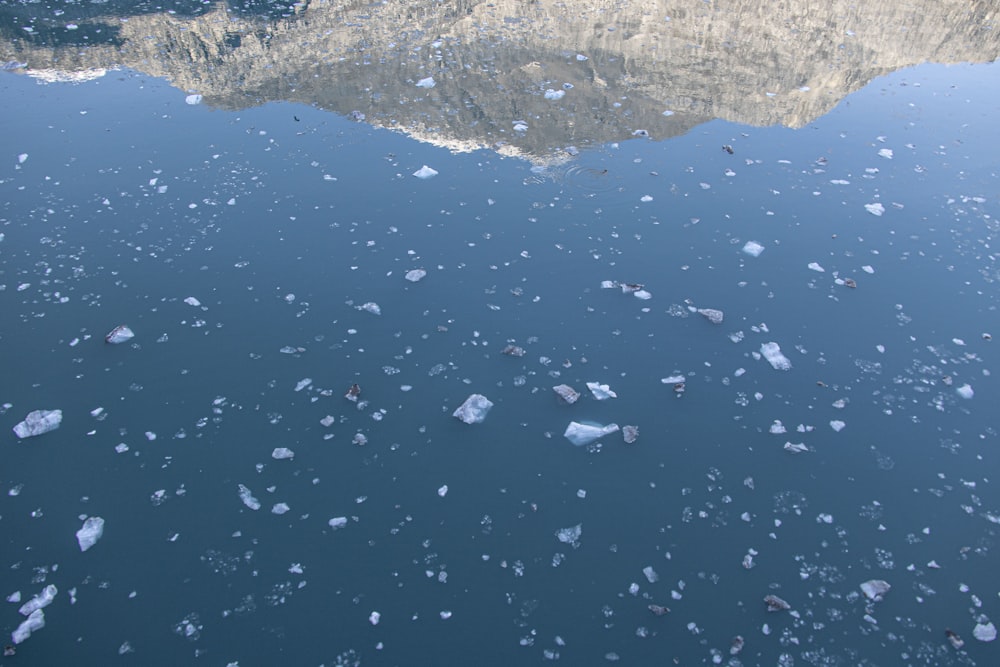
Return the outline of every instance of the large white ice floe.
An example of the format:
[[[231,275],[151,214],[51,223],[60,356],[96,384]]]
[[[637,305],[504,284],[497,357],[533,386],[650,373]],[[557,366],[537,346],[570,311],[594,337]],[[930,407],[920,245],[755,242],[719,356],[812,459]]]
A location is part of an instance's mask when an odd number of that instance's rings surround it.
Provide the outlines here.
[[[762,343],[760,350],[761,354],[772,366],[775,370],[789,370],[791,367],[791,362],[782,353],[779,345],[774,342]]]
[[[597,382],[587,382],[586,385],[596,400],[605,400],[613,398],[617,398],[617,394],[606,384],[601,384]]]
[[[420,169],[413,173],[413,177],[414,176],[421,179],[428,179],[435,176],[439,173],[432,168],[424,164]]]
[[[76,533],[76,537],[81,551],[86,551],[93,546],[102,537],[105,523],[104,519],[100,517],[88,517],[84,522],[82,526]]]
[[[46,410],[42,409],[33,411],[28,414],[23,421],[13,427],[13,431],[18,437],[22,439],[43,434],[56,429],[60,426],[62,418],[62,411],[57,409],[55,410]]]
[[[454,411],[453,416],[467,424],[481,423],[485,418],[488,412],[493,407],[493,403],[484,396],[480,394],[472,394]]]
[[[577,446],[583,446],[595,441],[605,436],[619,431],[619,427],[616,423],[612,423],[605,425],[586,423],[581,423],[573,421],[566,428],[564,435],[571,443]]]

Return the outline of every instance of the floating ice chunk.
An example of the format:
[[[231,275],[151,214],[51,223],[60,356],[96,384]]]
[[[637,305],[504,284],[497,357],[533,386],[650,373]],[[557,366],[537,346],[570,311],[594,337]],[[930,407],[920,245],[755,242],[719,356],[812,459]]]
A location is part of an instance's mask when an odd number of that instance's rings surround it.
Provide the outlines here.
[[[328,520],[328,525],[335,530],[345,527],[347,524],[347,517],[335,517]]]
[[[774,420],[768,431],[773,434],[782,434],[786,432],[786,429],[780,420]]]
[[[104,528],[104,519],[99,517],[88,517],[84,522],[82,526],[76,533],[76,537],[81,551],[86,551],[93,546],[102,537]]]
[[[192,94],[185,97],[185,103],[189,105],[197,105],[201,103],[203,99],[203,96],[199,94]]]
[[[661,383],[665,384],[669,384],[673,385],[685,383],[686,379],[684,375],[672,375],[672,376],[661,378]]]
[[[561,90],[547,89],[544,94],[545,99],[550,100],[559,100],[565,96],[565,90]]]
[[[294,391],[299,392],[308,387],[312,384],[311,378],[304,378],[296,383]]]
[[[276,515],[282,515],[290,511],[290,506],[284,502],[280,502],[273,505],[271,512]]]
[[[19,613],[25,616],[29,616],[35,612],[48,606],[54,599],[58,592],[56,586],[50,584],[44,588],[41,592],[30,600],[24,603],[19,609]]]
[[[439,615],[442,620],[447,620],[451,618],[453,614],[451,611],[447,610],[442,610]]]
[[[423,165],[420,169],[413,173],[413,177],[414,176],[421,179],[428,179],[435,176],[439,173],[427,165]]]
[[[493,407],[493,403],[484,396],[480,394],[472,394],[454,411],[453,416],[467,424],[480,423],[485,419],[489,410]]]
[[[985,642],[990,642],[995,640],[997,636],[997,630],[993,623],[988,621],[985,623],[980,622],[973,628],[973,636],[978,640]]]
[[[743,246],[742,251],[745,253],[754,257],[758,257],[764,250],[764,246],[759,243],[755,241],[749,241]]]
[[[801,453],[809,451],[808,447],[803,443],[797,443],[785,442],[784,449],[792,453]]]
[[[633,425],[625,425],[622,429],[623,437],[625,444],[632,444],[637,441],[638,435],[638,428]]]
[[[653,197],[649,195],[643,195],[640,199],[641,202],[648,202],[653,201]]]
[[[553,391],[564,401],[569,404],[573,404],[579,399],[580,395],[576,390],[569,386],[564,384],[563,384],[552,387]]]
[[[566,428],[564,435],[571,443],[577,446],[581,446],[586,445],[612,433],[619,431],[619,426],[614,423],[603,425],[587,423],[580,423],[573,421]]]
[[[845,422],[838,420],[833,420],[829,422],[831,427],[834,431],[839,432],[846,426]]]
[[[360,309],[376,315],[381,315],[381,311],[380,307],[377,303],[373,302],[367,302],[358,307]]]
[[[883,148],[878,151],[878,156],[888,159],[893,159],[893,150],[887,148]]]
[[[201,305],[200,301],[197,298],[189,296],[183,300],[185,304],[195,307],[200,307]]]
[[[556,531],[555,535],[560,542],[577,546],[579,545],[579,539],[582,534],[582,523],[569,527],[560,529]]]
[[[576,56],[576,60],[581,62],[589,60],[589,57],[585,55],[581,54],[577,54]]]
[[[29,437],[40,435],[59,428],[62,418],[62,411],[57,409],[55,410],[43,410],[30,411],[23,421],[17,424],[12,428],[17,437],[23,439]]]
[[[860,588],[867,599],[875,601],[881,601],[885,595],[891,588],[890,584],[883,580],[874,579],[861,583]]]
[[[24,621],[12,632],[11,637],[14,644],[19,644],[26,640],[33,632],[43,628],[45,624],[44,613],[41,609],[37,609],[29,615],[27,619]]]
[[[272,458],[276,460],[280,460],[291,459],[294,457],[294,453],[291,449],[284,447],[275,447],[272,452]]]
[[[242,484],[238,484],[239,492],[239,496],[242,502],[250,509],[255,511],[260,509],[261,505],[257,498],[255,498],[249,488]]]
[[[22,153],[17,156],[18,158],[18,162],[19,164],[23,164],[28,158],[29,157],[27,153]]]
[[[865,209],[870,213],[876,216],[882,216],[885,210],[884,206],[878,202],[873,203],[864,205]]]
[[[724,314],[721,310],[709,308],[697,309],[697,312],[705,317],[710,323],[718,325],[724,321]]]
[[[448,491],[448,486],[446,485],[442,485],[437,491],[438,495],[443,498],[447,495]]]
[[[971,399],[974,395],[974,391],[972,387],[968,384],[964,384],[956,388],[956,393],[961,397],[967,399]]]
[[[811,262],[808,264],[808,268],[814,271],[819,272],[825,272],[825,269],[819,264],[815,262]]]
[[[426,270],[420,269],[414,269],[409,271],[404,275],[405,279],[411,282],[417,282],[424,278],[427,274]]]
[[[782,353],[778,344],[774,342],[762,343],[760,350],[761,354],[772,366],[775,370],[789,370],[791,367],[791,363]]]
[[[647,566],[643,568],[643,572],[650,584],[655,583],[659,580],[659,575],[652,566]]]
[[[652,298],[652,294],[644,289],[640,289],[633,292],[633,296],[642,300],[648,300]]]
[[[369,622],[374,626],[379,624],[381,615],[378,611],[372,611],[369,617]]]
[[[134,337],[134,332],[126,325],[119,325],[110,331],[105,337],[106,342],[110,344],[119,344],[127,341]]]
[[[436,84],[436,83],[433,77],[428,77],[418,81],[416,84],[417,87],[426,88],[426,89],[433,88]]]
[[[609,385],[605,384],[603,385],[597,382],[587,382],[586,385],[596,400],[606,400],[612,398],[617,398],[617,394],[610,389]]]
[[[769,612],[777,612],[791,609],[791,605],[779,597],[772,594],[770,594],[764,597],[764,601]]]
[[[619,283],[616,281],[605,280],[601,282],[601,289],[614,289],[619,287]]]

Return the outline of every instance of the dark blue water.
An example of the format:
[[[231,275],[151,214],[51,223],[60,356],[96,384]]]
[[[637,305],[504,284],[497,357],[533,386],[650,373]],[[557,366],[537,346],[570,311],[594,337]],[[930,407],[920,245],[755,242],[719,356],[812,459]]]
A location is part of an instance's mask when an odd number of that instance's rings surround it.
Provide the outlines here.
[[[997,616],[998,588],[994,564],[1000,501],[990,473],[996,464],[995,381],[998,288],[996,126],[1000,72],[994,65],[922,66],[879,78],[800,130],[709,121],[674,139],[642,138],[590,147],[563,164],[446,149],[302,105],[277,102],[235,112],[185,104],[183,92],[128,69],[80,84],[41,84],[20,73],[0,78],[6,149],[0,175],[3,449],[3,594],[21,596],[3,615],[7,633],[24,620],[16,609],[50,583],[59,589],[41,628],[3,664],[426,665],[597,664],[994,665],[996,645],[975,640],[972,629]],[[638,425],[639,440],[627,446],[618,433],[579,448],[562,437],[571,420]],[[60,429],[22,442],[9,430],[35,409],[62,409]],[[473,392],[495,403],[482,424],[465,425],[450,415]],[[74,535],[88,515],[105,519],[103,537],[82,553]],[[777,371],[759,353],[765,342],[777,342],[792,368]],[[883,601],[866,603],[859,585],[874,578],[892,584]],[[576,405],[560,405],[550,387],[565,382],[585,394]],[[131,342],[108,346],[103,336],[120,323],[135,330]],[[585,389],[589,380],[609,384],[618,398],[597,402]],[[600,283],[642,283],[647,301]],[[767,593],[786,599],[792,611],[766,612]],[[711,324],[695,308],[721,309],[724,323]],[[557,531],[579,525],[577,543],[560,542]],[[947,643],[945,627],[966,639],[960,652]],[[240,484],[261,503],[256,511],[241,501]],[[424,164],[440,172],[426,181],[411,175]],[[357,404],[343,397],[354,382],[363,390]],[[684,375],[683,394],[661,379]],[[736,634],[746,639],[742,654],[729,654]],[[415,267],[428,271],[419,283],[403,278]],[[294,450],[290,461],[271,457],[279,446]],[[524,357],[501,353],[508,343],[524,348]],[[764,248],[756,258],[743,250],[749,240]],[[667,616],[650,614],[650,603],[671,607]]]

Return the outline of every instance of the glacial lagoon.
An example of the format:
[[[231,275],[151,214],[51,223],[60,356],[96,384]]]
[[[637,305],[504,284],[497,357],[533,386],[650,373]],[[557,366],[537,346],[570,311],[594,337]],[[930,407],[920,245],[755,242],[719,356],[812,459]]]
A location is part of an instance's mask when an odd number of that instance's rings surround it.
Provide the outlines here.
[[[924,2],[917,7],[702,2],[586,3],[28,3],[0,0],[0,106],[5,127],[0,158],[0,421],[4,426],[1,509],[4,665],[648,665],[997,665],[999,495],[991,475],[997,464],[998,207],[998,16],[986,3]]]

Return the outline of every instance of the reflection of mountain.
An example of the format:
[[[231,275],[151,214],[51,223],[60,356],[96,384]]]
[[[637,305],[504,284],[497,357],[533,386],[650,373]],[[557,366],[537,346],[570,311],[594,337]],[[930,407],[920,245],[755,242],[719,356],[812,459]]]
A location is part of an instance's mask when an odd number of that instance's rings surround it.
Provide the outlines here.
[[[991,29],[1000,16],[992,0],[866,0],[785,0],[780,3],[764,0],[712,4],[701,0],[573,0],[493,0],[339,2],[311,0],[287,5],[269,16],[231,10],[222,4],[189,14],[138,12],[126,17],[94,13],[107,5],[88,5],[90,14],[31,21],[0,15],[8,23],[0,29],[0,59],[26,62],[30,70],[80,71],[122,66],[169,78],[179,89],[203,93],[206,104],[236,109],[278,99],[302,102],[344,114],[358,109],[373,124],[401,129],[415,137],[457,149],[506,144],[511,151],[541,157],[561,147],[622,139],[643,128],[654,137],[677,135],[708,119],[719,118],[755,125],[803,126],[879,74],[921,62],[993,61],[1000,51],[1000,32]],[[561,99],[546,99],[548,89],[566,92]],[[432,89],[415,85],[429,76],[435,80]],[[66,41],[63,32],[92,37]],[[514,131],[515,121],[523,121],[527,130]]]

